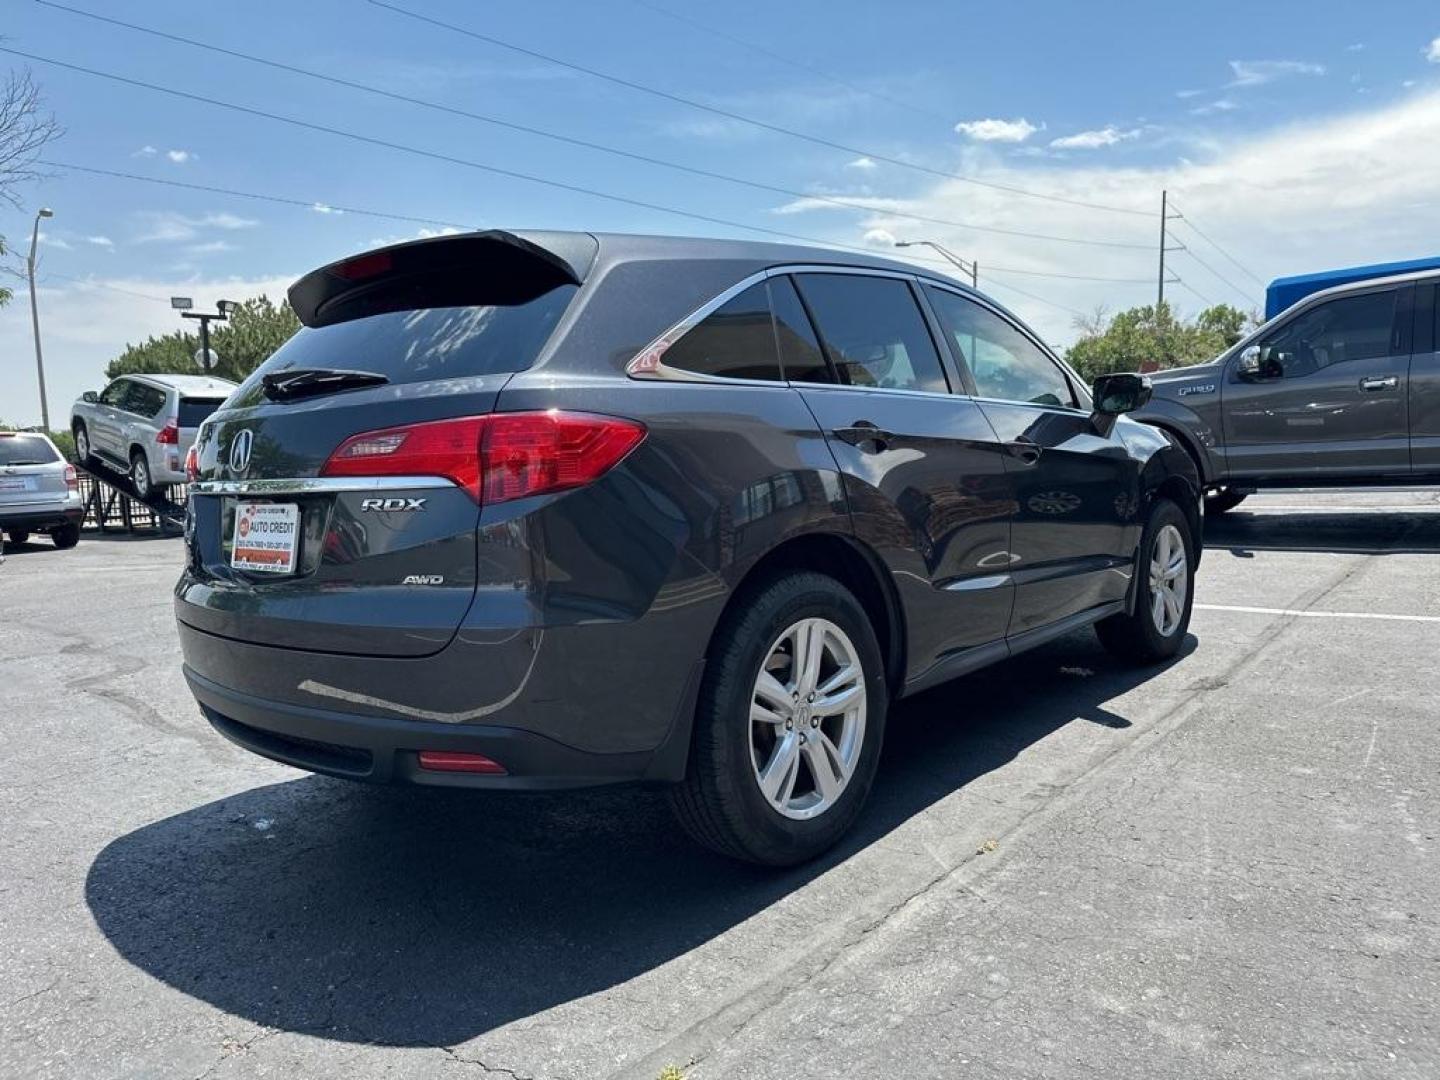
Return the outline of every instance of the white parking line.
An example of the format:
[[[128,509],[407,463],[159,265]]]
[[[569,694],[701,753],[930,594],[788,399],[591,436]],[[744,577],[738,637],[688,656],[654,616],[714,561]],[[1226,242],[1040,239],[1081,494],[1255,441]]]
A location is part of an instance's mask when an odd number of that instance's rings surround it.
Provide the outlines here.
[[[1288,616],[1322,618],[1343,618],[1440,623],[1440,615],[1420,615],[1287,609],[1247,606],[1206,604],[1197,603],[1192,606],[1197,610],[1219,611],[1276,616]]]

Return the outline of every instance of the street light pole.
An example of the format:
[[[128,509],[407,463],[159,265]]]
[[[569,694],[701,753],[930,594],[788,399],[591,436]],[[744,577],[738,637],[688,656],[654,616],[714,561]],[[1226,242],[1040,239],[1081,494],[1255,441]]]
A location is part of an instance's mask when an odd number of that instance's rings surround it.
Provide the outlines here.
[[[27,263],[28,284],[32,314],[32,322],[41,410],[42,425],[47,435],[50,430],[39,321],[35,274],[39,224],[41,219],[53,217],[53,211],[48,208],[42,208],[36,213]]]
[[[971,278],[972,288],[978,288],[978,263],[974,260],[966,260],[956,255],[948,249],[933,241],[925,240],[918,241],[897,241],[894,246],[901,248],[916,246],[927,246],[933,249]]]

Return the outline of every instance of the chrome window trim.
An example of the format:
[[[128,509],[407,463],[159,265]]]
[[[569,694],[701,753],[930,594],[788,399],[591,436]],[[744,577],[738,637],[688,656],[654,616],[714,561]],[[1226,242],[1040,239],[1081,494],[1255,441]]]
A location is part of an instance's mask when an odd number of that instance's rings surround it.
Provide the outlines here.
[[[1089,388],[1075,371],[1044,342],[1037,337],[1029,328],[973,290],[965,290],[935,279],[921,279],[921,283],[950,293],[980,306],[1018,331],[1056,365],[1071,387],[1078,402],[1089,395]],[[974,400],[1052,408],[1061,408],[1070,411],[1086,412],[1083,403],[1069,406],[1047,406],[1032,402],[1023,402],[1012,399],[997,399],[974,395]]]
[[[453,482],[443,477],[433,476],[376,476],[372,477],[341,477],[271,478],[247,480],[216,480],[195,482],[188,485],[191,493],[206,495],[260,495],[309,494],[419,489],[434,489],[455,487]]]
[[[745,379],[695,373],[668,366],[660,359],[650,363],[646,357],[658,348],[661,356],[696,325],[729,301],[750,287],[773,278],[795,273],[826,273],[881,277],[917,282],[921,280],[916,274],[877,268],[853,267],[836,264],[814,264],[802,263],[772,267],[750,274],[700,306],[659,335],[638,352],[625,366],[627,377],[642,381],[662,380],[666,381],[737,386],[839,386],[843,389],[868,390],[873,388],[849,387],[839,384],[814,384],[785,379],[777,380]],[[931,391],[916,391],[933,394],[939,393]],[[956,396],[947,392],[944,396]]]

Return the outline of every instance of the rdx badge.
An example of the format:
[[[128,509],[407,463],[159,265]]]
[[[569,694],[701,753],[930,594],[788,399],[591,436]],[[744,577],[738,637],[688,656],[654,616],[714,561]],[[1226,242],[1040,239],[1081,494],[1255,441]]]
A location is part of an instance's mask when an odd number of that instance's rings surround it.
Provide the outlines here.
[[[425,498],[392,497],[394,498],[368,498],[361,500],[360,507],[361,511],[424,511]]]

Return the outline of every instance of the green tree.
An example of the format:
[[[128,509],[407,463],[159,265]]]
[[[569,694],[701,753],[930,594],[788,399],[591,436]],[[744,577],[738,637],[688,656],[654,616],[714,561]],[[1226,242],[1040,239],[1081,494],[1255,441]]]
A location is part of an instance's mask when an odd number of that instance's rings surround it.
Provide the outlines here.
[[[1067,360],[1087,381],[1106,373],[1181,366],[1211,360],[1259,323],[1257,316],[1229,305],[1217,305],[1204,309],[1190,322],[1178,316],[1169,303],[1127,309],[1111,317],[1102,308],[1075,323],[1081,335],[1067,352]]]
[[[213,374],[239,383],[301,327],[299,321],[285,299],[278,304],[263,295],[241,303],[225,323],[213,323],[209,343],[220,359]],[[192,374],[200,371],[194,358],[200,347],[198,334],[184,330],[177,330],[164,335],[154,336],[139,344],[128,344],[123,352],[107,366],[106,377],[112,379],[123,374],[149,373]]]

